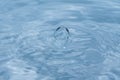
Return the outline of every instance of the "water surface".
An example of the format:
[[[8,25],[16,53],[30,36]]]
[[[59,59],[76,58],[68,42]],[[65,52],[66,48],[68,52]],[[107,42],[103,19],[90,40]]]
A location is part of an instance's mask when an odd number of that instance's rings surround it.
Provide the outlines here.
[[[99,1],[95,0],[53,0],[55,1],[49,0],[9,0],[0,0],[0,80],[28,80],[26,79],[33,80],[120,80],[120,1],[118,0],[111,1],[103,0]]]

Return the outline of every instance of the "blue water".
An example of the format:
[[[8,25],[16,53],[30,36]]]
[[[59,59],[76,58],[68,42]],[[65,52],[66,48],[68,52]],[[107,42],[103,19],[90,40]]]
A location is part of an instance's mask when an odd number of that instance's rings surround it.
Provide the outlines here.
[[[120,0],[0,0],[0,80],[120,80]]]

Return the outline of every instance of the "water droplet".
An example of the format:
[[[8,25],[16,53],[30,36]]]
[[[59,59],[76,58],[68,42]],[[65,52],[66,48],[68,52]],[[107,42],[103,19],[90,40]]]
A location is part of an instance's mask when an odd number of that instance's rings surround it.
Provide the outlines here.
[[[69,29],[63,26],[59,27],[55,30],[54,35],[55,41],[55,45],[60,48],[63,47],[61,48],[65,48],[69,40],[70,34]]]

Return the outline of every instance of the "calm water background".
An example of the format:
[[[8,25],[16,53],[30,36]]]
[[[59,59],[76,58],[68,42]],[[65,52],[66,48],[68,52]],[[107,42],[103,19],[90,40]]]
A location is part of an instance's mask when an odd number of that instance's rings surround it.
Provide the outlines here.
[[[120,80],[120,1],[118,0],[60,0],[5,0],[0,0],[0,80]]]

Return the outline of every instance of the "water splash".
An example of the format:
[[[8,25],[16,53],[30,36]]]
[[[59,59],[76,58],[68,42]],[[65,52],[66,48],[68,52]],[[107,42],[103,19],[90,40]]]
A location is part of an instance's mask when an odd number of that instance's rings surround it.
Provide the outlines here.
[[[54,42],[56,47],[59,48],[66,48],[66,47],[69,42],[70,37],[70,33],[68,28],[63,26],[61,26],[57,28],[54,33],[54,37],[55,41]]]

